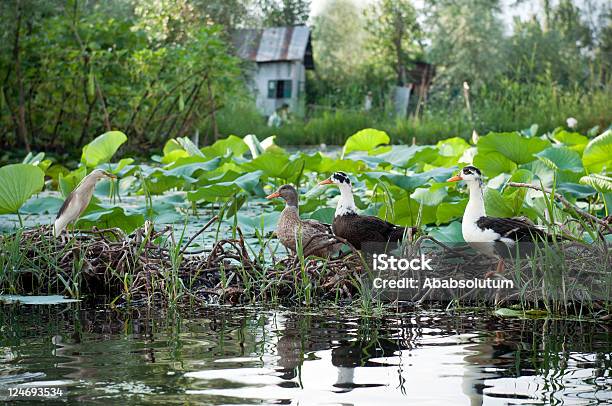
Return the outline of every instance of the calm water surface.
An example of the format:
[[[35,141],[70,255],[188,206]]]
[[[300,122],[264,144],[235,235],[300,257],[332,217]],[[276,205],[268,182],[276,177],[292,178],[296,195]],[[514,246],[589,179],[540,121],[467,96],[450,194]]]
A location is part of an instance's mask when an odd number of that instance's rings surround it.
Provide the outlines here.
[[[186,310],[164,315],[133,311],[129,313],[104,310],[83,310],[73,304],[52,306],[2,306],[0,318],[0,393],[5,401],[9,386],[61,386],[67,394],[61,400],[68,403],[91,402],[99,404],[337,404],[495,405],[522,404],[537,405],[554,404],[587,405],[612,402],[612,326],[596,323],[553,320],[507,320],[481,314],[456,314],[433,310],[407,310],[398,315],[365,317],[340,309],[322,309],[303,311],[216,307],[196,311]]]

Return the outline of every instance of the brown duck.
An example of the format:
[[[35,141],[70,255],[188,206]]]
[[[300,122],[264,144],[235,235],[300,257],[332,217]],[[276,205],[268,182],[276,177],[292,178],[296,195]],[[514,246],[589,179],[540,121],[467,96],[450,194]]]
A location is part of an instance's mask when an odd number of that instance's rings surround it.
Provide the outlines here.
[[[335,184],[339,187],[341,195],[336,208],[335,215],[332,225],[332,230],[335,235],[344,239],[350,243],[357,249],[361,249],[364,243],[379,243],[398,242],[402,240],[407,231],[409,233],[415,232],[412,228],[407,230],[405,227],[398,226],[374,216],[366,216],[358,214],[354,201],[351,182],[348,176],[343,172],[335,172],[331,177],[319,183],[319,185]]]
[[[285,200],[286,205],[281,214],[276,230],[276,234],[280,242],[289,250],[292,255],[296,255],[296,243],[299,236],[301,238],[304,256],[314,255],[321,257],[327,257],[339,251],[342,244],[335,239],[330,225],[322,223],[312,219],[304,220],[300,219],[298,205],[298,194],[295,188],[290,185],[283,185],[275,192],[265,197],[268,199],[277,198],[281,198]]]

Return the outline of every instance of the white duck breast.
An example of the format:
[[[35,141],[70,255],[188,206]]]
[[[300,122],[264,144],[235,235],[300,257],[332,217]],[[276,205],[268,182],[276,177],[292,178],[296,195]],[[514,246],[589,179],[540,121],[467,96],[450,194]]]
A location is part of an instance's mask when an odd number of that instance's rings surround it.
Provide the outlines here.
[[[474,248],[489,256],[498,258],[499,261],[495,272],[487,272],[487,277],[504,271],[504,257],[513,257],[516,251],[513,249],[518,241],[532,243],[541,240],[552,240],[551,236],[537,227],[528,220],[519,218],[499,218],[486,216],[480,169],[471,166],[465,166],[458,175],[454,176],[447,180],[448,182],[465,181],[469,189],[469,200],[462,221],[462,233],[464,240]]]
[[[464,213],[462,224],[462,234],[465,241],[469,243],[474,242],[480,243],[485,242],[493,242],[500,239],[501,235],[490,228],[482,228],[477,225],[479,219],[486,216],[483,194],[479,179],[478,181],[472,182],[468,181],[469,195],[469,200]]]
[[[513,246],[515,242],[513,239],[504,236],[493,228],[489,227],[490,222],[485,220],[487,219],[484,203],[483,192],[479,184],[473,185],[470,185],[470,199],[465,211],[462,223],[462,233],[463,237],[466,242],[476,242],[478,243],[500,241]]]
[[[467,183],[469,190],[469,200],[464,213],[462,224],[462,233],[464,240],[483,252],[492,256],[497,256],[496,249],[497,243],[502,243],[509,248],[513,248],[517,241],[533,241],[536,236],[546,237],[546,233],[524,220],[513,218],[505,218],[487,217],[486,214],[480,172],[477,168],[466,166],[459,175],[448,180],[451,181],[463,180]]]
[[[339,199],[337,205],[335,212],[335,216],[341,216],[349,214],[357,214],[357,208],[354,202],[354,199],[350,185],[342,183],[338,185],[341,194]]]
[[[320,185],[329,184],[334,184],[338,186],[341,194],[335,212],[332,228],[334,235],[346,240],[357,249],[362,249],[362,244],[377,243],[397,243],[404,239],[406,232],[412,236],[413,229],[408,230],[404,227],[398,226],[376,217],[359,215],[355,206],[351,182],[347,175],[342,172],[335,172],[331,177],[319,183]]]

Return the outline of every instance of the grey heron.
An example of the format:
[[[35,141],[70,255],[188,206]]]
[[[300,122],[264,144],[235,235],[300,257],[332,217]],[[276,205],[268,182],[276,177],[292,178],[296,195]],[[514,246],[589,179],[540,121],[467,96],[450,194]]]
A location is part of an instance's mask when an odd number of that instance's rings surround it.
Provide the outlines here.
[[[116,176],[100,169],[96,169],[86,176],[81,181],[65,200],[58,213],[54,225],[54,236],[58,237],[67,225],[77,220],[90,203],[96,183],[100,180],[105,178],[116,179]]]

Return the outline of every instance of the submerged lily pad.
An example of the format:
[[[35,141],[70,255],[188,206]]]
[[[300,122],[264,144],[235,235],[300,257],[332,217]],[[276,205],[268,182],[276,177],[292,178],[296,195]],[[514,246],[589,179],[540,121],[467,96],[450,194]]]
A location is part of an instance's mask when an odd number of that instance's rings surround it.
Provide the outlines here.
[[[508,308],[500,308],[495,311],[496,315],[503,317],[508,317],[531,318],[536,318],[547,317],[549,313],[545,310],[535,309],[520,310]]]
[[[58,304],[79,302],[79,300],[66,298],[60,295],[29,296],[13,295],[0,295],[0,303],[5,303],[9,304],[18,303],[29,305],[51,305]]]
[[[503,317],[522,317],[526,314],[522,311],[513,309],[505,308],[500,308],[495,311],[496,316],[497,315]]]

